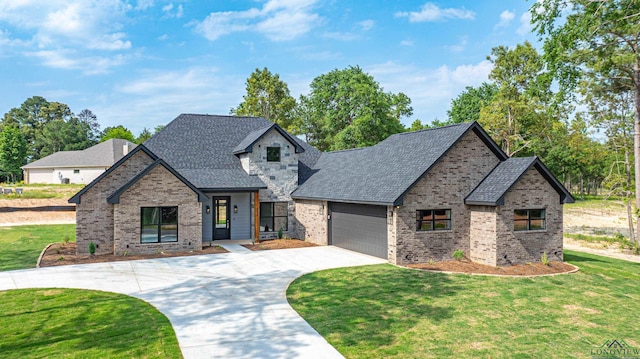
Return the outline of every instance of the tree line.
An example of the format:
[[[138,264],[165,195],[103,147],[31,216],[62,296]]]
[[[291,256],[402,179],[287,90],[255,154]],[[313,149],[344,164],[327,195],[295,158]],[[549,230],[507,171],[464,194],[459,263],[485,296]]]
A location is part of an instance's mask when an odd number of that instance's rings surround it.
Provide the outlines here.
[[[68,105],[60,102],[51,102],[40,96],[33,96],[24,101],[20,106],[10,109],[0,120],[0,181],[7,181],[14,182],[20,179],[22,174],[20,167],[24,165],[59,151],[82,150],[112,138],[123,138],[135,143],[141,143],[152,136],[152,132],[145,128],[136,138],[130,130],[121,125],[101,129],[96,116],[91,110],[85,109],[76,114],[72,112]],[[154,131],[158,131],[162,126],[158,126]]]

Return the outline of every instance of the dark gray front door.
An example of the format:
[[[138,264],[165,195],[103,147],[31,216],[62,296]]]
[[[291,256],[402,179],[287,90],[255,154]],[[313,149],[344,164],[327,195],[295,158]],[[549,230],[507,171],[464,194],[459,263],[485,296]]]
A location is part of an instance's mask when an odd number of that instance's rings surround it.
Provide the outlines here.
[[[332,202],[329,207],[331,212],[329,243],[336,246],[382,258],[387,259],[388,248],[387,239],[387,215],[385,206],[379,206]]]
[[[214,218],[213,219],[213,240],[217,240],[230,239],[230,197],[213,197],[213,203],[214,209],[213,214]]]

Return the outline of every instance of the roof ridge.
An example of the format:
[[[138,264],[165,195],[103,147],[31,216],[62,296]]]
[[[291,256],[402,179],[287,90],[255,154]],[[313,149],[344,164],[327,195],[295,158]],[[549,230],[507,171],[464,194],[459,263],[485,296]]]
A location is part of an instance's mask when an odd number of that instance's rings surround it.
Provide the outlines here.
[[[208,114],[186,113],[182,113],[177,117],[184,116],[194,116],[209,117],[213,117],[234,118],[239,118],[258,119],[262,119],[275,123],[263,117],[259,116],[248,116],[230,115],[226,115]]]
[[[337,150],[335,151],[323,152],[321,153],[332,154],[337,153],[354,151],[358,150],[362,150],[366,149],[371,148],[377,145],[376,143],[375,145],[363,147],[354,148],[348,149]]]
[[[405,135],[412,134],[420,132],[426,132],[430,131],[439,130],[452,127],[468,126],[473,124],[476,121],[471,121],[473,122],[465,122],[456,124],[452,124],[443,126],[436,127],[423,129],[414,131],[403,132],[399,133],[389,136],[390,137],[396,135]]]

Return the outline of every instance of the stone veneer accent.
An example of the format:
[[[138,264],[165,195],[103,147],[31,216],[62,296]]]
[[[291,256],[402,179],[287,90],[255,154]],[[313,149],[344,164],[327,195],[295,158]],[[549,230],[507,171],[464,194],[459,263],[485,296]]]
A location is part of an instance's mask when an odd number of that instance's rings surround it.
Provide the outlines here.
[[[81,196],[80,201],[76,206],[76,232],[77,254],[82,255],[89,254],[88,248],[90,242],[94,242],[96,246],[96,254],[113,254],[114,246],[114,234],[113,227],[114,223],[113,206],[107,202],[107,198],[152,163],[153,159],[143,151],[139,150],[100,181],[96,183]]]
[[[119,204],[114,204],[114,236],[115,240],[114,251],[116,255],[122,255],[126,253],[149,254],[161,252],[198,250],[202,250],[202,207],[197,194],[177,178],[162,165],[158,165],[152,170],[121,194]],[[141,221],[141,207],[169,207],[178,206],[178,242],[158,243],[140,243]]]
[[[433,166],[431,170],[410,189],[404,198],[404,205],[394,210],[393,225],[395,229],[390,231],[388,239],[390,247],[389,254],[391,263],[404,264],[451,259],[452,252],[461,248],[468,257],[470,252],[470,232],[471,212],[463,200],[500,161],[474,132],[470,131],[462,138]],[[451,209],[451,230],[444,231],[422,232],[416,231],[416,209]],[[416,154],[416,162],[421,159]]]
[[[295,151],[295,146],[286,139],[277,130],[272,129],[261,138],[253,144],[253,152],[240,155],[240,158],[243,169],[250,175],[256,175],[266,184],[268,188],[259,190],[259,202],[288,202],[288,230],[284,234],[292,237],[296,237],[296,220],[295,213],[296,207],[290,195],[298,186],[298,164],[299,156]],[[281,155],[280,162],[267,162],[267,147],[281,147]],[[277,237],[277,232],[261,232],[260,238],[264,239]]]
[[[303,200],[295,200],[295,210],[297,222],[297,228],[298,238],[320,245],[328,245],[328,221],[327,217],[328,205],[327,201]]]
[[[539,262],[544,251],[550,260],[563,260],[563,213],[559,195],[553,188],[535,168],[530,168],[505,196],[505,205],[497,208],[496,245],[496,265],[519,264],[529,262]],[[513,232],[513,213],[514,209],[546,209],[546,230]]]

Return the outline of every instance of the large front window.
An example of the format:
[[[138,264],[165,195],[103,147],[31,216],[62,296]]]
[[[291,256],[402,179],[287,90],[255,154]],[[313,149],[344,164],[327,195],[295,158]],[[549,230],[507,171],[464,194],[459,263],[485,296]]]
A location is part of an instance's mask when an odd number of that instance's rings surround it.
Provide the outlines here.
[[[544,209],[532,209],[528,210],[514,210],[514,231],[520,231],[543,230],[546,228],[546,214]]]
[[[260,205],[260,232],[271,232],[280,230],[287,231],[288,229],[288,202],[262,202]]]
[[[178,207],[141,207],[141,243],[178,242]]]
[[[416,231],[426,231],[451,230],[451,210],[447,209],[438,209],[434,210],[416,210]]]

